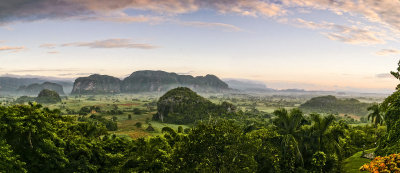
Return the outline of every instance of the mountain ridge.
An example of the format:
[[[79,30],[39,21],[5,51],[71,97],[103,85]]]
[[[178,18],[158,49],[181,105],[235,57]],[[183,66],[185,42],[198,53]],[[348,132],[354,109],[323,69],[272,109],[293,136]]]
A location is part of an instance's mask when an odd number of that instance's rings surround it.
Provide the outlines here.
[[[179,74],[171,72],[148,70],[134,71],[132,74],[122,80],[118,78],[106,75],[93,74],[87,77],[80,77],[75,80],[73,89],[71,94],[105,94],[128,93],[155,92],[166,91],[178,87],[187,87],[199,92],[220,92],[230,90],[228,85],[216,76],[210,74],[203,76],[179,75]]]

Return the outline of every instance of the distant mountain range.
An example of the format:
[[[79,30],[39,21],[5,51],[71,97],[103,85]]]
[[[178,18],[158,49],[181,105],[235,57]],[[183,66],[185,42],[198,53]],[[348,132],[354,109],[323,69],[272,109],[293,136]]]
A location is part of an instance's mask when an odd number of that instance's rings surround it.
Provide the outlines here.
[[[31,84],[27,86],[24,85],[19,87],[17,90],[19,92],[23,95],[38,95],[42,90],[46,89],[51,90],[56,92],[60,95],[65,95],[64,91],[63,90],[63,86],[59,84],[50,82],[45,82],[41,84],[36,83],[32,84]]]
[[[264,83],[258,81],[243,79],[224,79],[223,81],[228,84],[230,88],[242,91],[249,91],[262,92],[275,91],[274,89],[268,88],[267,87]]]
[[[353,94],[358,92],[320,91],[307,91],[303,89],[285,89],[281,90],[268,88],[264,82],[245,79],[237,79],[233,78],[220,80],[216,75],[197,76],[183,75],[161,71],[144,70],[135,72],[123,79],[111,76],[95,74],[85,77],[81,77],[76,79],[51,77],[41,76],[20,76],[7,74],[6,76],[0,77],[0,95],[37,95],[41,89],[47,89],[56,90],[60,95],[67,94],[104,94],[127,93],[154,92],[163,92],[178,87],[187,87],[197,92],[203,93],[206,92],[219,92],[223,91],[252,93],[257,94],[267,93],[280,94],[302,94],[325,95],[331,94],[334,95],[346,95],[346,93]],[[51,87],[48,83],[53,83]]]
[[[217,77],[213,75],[200,76],[194,77],[190,75],[179,75],[175,73],[170,73],[162,71],[155,71],[145,70],[143,71],[136,71],[129,76],[122,80],[115,77],[104,75],[99,75],[97,74],[86,77],[81,77],[75,80],[73,89],[71,94],[102,94],[125,93],[155,92],[166,91],[178,87],[187,87],[199,92],[219,92],[229,90],[228,85]]]
[[[41,78],[28,78],[8,77],[0,77],[0,95],[8,94],[27,95],[33,95],[37,96],[37,95],[41,90],[46,89],[50,89],[55,91],[62,95],[65,94],[65,90],[68,94],[72,89],[73,83],[71,82],[65,81],[49,80]]]

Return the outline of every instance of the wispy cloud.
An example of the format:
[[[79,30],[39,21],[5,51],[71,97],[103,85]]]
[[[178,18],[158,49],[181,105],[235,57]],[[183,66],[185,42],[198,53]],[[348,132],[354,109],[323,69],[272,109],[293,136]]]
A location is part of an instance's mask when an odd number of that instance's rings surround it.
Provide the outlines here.
[[[221,29],[227,31],[236,31],[234,32],[242,31],[242,29],[234,25],[222,23],[209,22],[193,21],[177,21],[177,23],[183,25],[187,26],[200,27],[208,28]]]
[[[382,49],[379,51],[375,53],[378,55],[384,56],[387,55],[396,54],[400,54],[400,50],[394,49]]]
[[[142,49],[153,49],[158,47],[150,44],[140,43],[135,43],[131,41],[133,40],[127,39],[108,39],[106,40],[101,40],[89,42],[76,42],[63,44],[60,46],[65,46],[63,47],[70,46],[80,47],[99,48],[125,48],[129,49],[133,48]]]
[[[347,43],[354,44],[368,44],[366,45],[373,44],[383,44],[387,42],[383,39],[379,37],[379,33],[369,30],[361,28],[359,28],[355,26],[348,27],[348,26],[339,25],[335,25],[335,32],[325,33],[328,39],[340,41]]]
[[[21,73],[36,72],[64,72],[71,71],[75,71],[78,69],[72,69],[68,68],[64,69],[48,69],[41,68],[37,69],[24,69],[14,70],[8,71],[6,72],[13,73]]]
[[[46,43],[47,44],[43,44],[38,47],[43,48],[45,48],[52,49],[56,47],[57,45],[58,44],[54,44]]]
[[[291,19],[281,20],[279,22],[292,25],[297,27],[310,29],[314,30],[318,30],[322,31],[321,33],[331,40],[339,41],[351,44],[360,44],[364,45],[379,44],[384,44],[385,42],[386,33],[384,32],[379,33],[375,31],[371,30],[371,27],[359,26],[354,25],[350,26],[342,25],[324,21],[320,22],[309,21],[299,18],[289,20]]]
[[[59,1],[49,0],[32,1],[30,0],[19,0],[17,1],[4,1],[0,7],[0,23],[6,23],[18,21],[31,21],[45,19],[65,19],[73,17],[89,17],[103,14],[118,13],[123,13],[123,11],[129,9],[145,11],[150,11],[157,14],[170,15],[194,12],[200,9],[212,9],[220,13],[232,13],[240,15],[259,17],[257,16],[265,16],[269,17],[282,15],[286,13],[286,11],[279,2],[255,0],[226,0],[222,1],[208,0],[170,0],[166,1],[154,0],[114,0],[110,1],[98,0],[57,0]],[[113,18],[97,18],[103,20],[132,21],[144,21],[149,20],[145,17],[141,17],[137,18],[126,16],[124,18],[120,17]]]
[[[297,26],[316,30],[321,29],[329,29],[333,31],[323,33],[330,39],[352,44],[384,44],[386,40],[400,38],[400,2],[396,0],[350,0],[346,1],[330,0],[220,0],[169,0],[165,1],[157,0],[114,0],[110,1],[98,0],[40,0],[36,1],[28,0],[19,0],[17,1],[6,1],[1,3],[0,10],[0,25],[9,23],[25,21],[33,21],[46,19],[53,20],[71,19],[80,20],[90,20],[125,23],[138,22],[158,23],[173,20],[176,15],[180,14],[191,13],[205,9],[212,10],[222,14],[228,14],[266,18],[270,18],[279,21],[282,16],[290,18],[292,14],[299,13],[311,13],[315,10],[328,10],[339,16],[360,16],[363,20],[362,24],[378,23],[380,28],[378,31],[367,28],[360,25],[352,26],[341,24],[337,22],[332,23],[314,22],[301,19],[296,19]],[[180,24],[197,27],[216,28],[220,28],[224,30],[239,31],[239,27],[232,25],[218,22],[210,23],[198,21],[186,22]],[[139,13],[139,15],[131,16],[125,13],[126,10],[133,10]],[[390,38],[379,33],[390,32],[387,35],[397,38]],[[147,15],[140,15],[141,12]],[[143,45],[138,47],[148,47]]]
[[[302,28],[315,29],[313,30],[322,29],[332,29],[335,24],[326,22],[325,21],[321,23],[317,23],[312,21],[308,21],[300,18],[297,18],[290,21],[286,20],[282,22],[284,23],[291,24],[298,27]]]
[[[375,77],[378,78],[395,78],[389,73],[383,73],[379,74],[376,74]]]
[[[50,51],[46,53],[50,54],[58,54],[60,52],[56,51]]]
[[[2,46],[1,48],[0,46],[0,51],[9,51],[16,52],[21,51],[27,49],[23,46],[16,47],[6,46]]]
[[[58,76],[86,76],[94,74],[95,73],[65,73],[61,74],[58,74]]]
[[[357,0],[338,1],[328,0],[282,0],[283,6],[290,7],[303,7],[320,10],[329,10],[333,12],[338,15],[348,14],[352,16],[360,15],[369,22],[374,23],[379,23],[381,28],[386,28],[390,30],[394,28],[397,33],[400,29],[400,18],[397,16],[400,16],[400,1],[394,0],[361,0],[363,1]]]
[[[114,13],[110,15],[102,15],[82,16],[75,18],[81,20],[94,21],[103,21],[107,22],[126,23],[146,22],[148,22],[146,23],[157,24],[165,21],[167,20],[163,17],[159,16],[147,16],[143,15],[131,16],[123,12],[117,12],[119,13]]]

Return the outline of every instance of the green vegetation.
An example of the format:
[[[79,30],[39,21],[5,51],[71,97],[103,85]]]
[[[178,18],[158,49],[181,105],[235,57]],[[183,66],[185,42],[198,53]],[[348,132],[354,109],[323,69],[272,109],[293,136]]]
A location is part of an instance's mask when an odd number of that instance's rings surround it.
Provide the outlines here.
[[[200,96],[188,88],[183,87],[179,87],[169,91],[161,97],[157,103],[157,109],[158,111],[153,118],[155,120],[159,120],[163,122],[173,123],[180,124],[186,124],[195,122],[197,120],[203,120],[212,116],[222,116],[234,112],[235,109],[234,106],[224,101],[221,105],[217,105]]]
[[[359,170],[361,166],[362,165],[371,161],[370,159],[364,158],[362,157],[363,151],[361,151],[356,153],[350,157],[344,160],[342,164],[343,164],[343,169],[345,172],[346,173],[361,173],[361,171]],[[365,150],[364,153],[371,153],[375,151],[375,148],[367,150]]]
[[[102,115],[92,115],[88,117],[76,116],[61,116],[59,110],[50,110],[35,104],[4,107],[0,107],[0,135],[3,143],[0,156],[5,158],[0,161],[0,165],[8,165],[0,169],[5,170],[16,170],[34,172],[50,172],[55,169],[64,172],[76,171],[87,172],[276,172],[302,170],[331,172],[341,170],[340,163],[343,158],[359,151],[359,143],[371,145],[375,139],[373,127],[352,127],[336,121],[330,117],[322,117],[316,114],[311,117],[305,116],[297,109],[289,111],[283,109],[275,111],[276,117],[272,123],[248,124],[250,119],[211,118],[204,121],[197,121],[193,127],[185,131],[180,125],[174,129],[167,126],[159,128],[160,135],[148,138],[140,138],[132,140],[124,137],[118,137],[107,132],[117,130],[109,128]],[[150,123],[145,130],[152,132],[158,130]],[[352,137],[352,133],[358,134],[365,133],[363,137]],[[113,117],[110,121],[114,122],[118,119]],[[14,164],[4,164],[10,161]]]
[[[355,99],[338,99],[332,96],[326,96],[313,98],[302,105],[310,97],[236,95],[234,94],[206,95],[207,99],[188,88],[180,87],[169,91],[159,98],[157,93],[113,95],[77,95],[60,98],[56,92],[45,90],[38,96],[45,101],[47,107],[43,108],[40,104],[31,101],[32,97],[0,97],[0,172],[278,172],[357,172],[362,165],[371,161],[360,157],[364,151],[380,156],[400,152],[400,116],[400,90],[394,93],[379,104],[362,103]],[[334,115],[337,113],[356,115],[366,115],[363,124],[349,116]],[[364,112],[355,108],[357,106],[365,108]],[[311,111],[316,113],[303,113],[304,109]]]
[[[327,96],[322,96],[313,98],[308,101],[300,106],[299,108],[303,111],[309,113],[314,113],[312,112],[318,113],[339,114],[348,114],[360,116],[364,116],[368,114],[368,110],[366,109],[371,105],[367,103],[363,103],[356,99],[338,99],[334,96],[329,95]]]
[[[45,89],[41,91],[35,100],[39,103],[45,103],[43,104],[53,103],[57,103],[61,102],[61,99],[58,93],[54,91],[46,89]]]

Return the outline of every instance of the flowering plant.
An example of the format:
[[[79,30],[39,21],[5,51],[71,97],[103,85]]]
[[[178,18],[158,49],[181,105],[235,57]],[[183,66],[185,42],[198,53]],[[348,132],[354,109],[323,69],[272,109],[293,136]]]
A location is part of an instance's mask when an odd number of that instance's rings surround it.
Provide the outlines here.
[[[368,171],[372,173],[400,173],[400,154],[390,154],[392,155],[381,157],[379,156],[374,158],[371,162],[360,167],[360,171]]]

